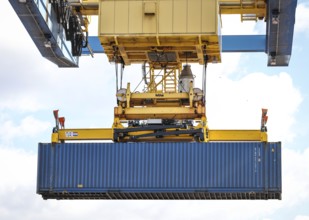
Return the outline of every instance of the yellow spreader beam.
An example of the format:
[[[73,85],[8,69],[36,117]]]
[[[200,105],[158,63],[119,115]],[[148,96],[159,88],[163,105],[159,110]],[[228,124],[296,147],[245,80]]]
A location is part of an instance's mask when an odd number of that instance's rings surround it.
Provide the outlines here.
[[[68,141],[97,140],[105,140],[114,141],[114,128],[99,128],[97,129],[61,129],[57,132],[52,134],[52,143],[56,143]],[[218,141],[256,141],[267,142],[267,133],[259,130],[207,130],[205,136],[205,142]],[[173,135],[161,138],[152,137],[148,137],[142,138],[138,141],[169,141],[173,142],[182,141],[194,141],[193,136],[187,135]],[[150,133],[150,131],[142,131],[138,132],[132,132],[128,135],[138,135],[143,134]],[[129,139],[127,138],[122,141],[126,141]]]

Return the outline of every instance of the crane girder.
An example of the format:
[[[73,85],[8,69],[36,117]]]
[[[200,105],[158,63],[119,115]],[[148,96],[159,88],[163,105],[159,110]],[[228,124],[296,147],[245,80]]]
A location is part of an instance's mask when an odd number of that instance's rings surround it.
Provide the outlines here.
[[[241,20],[244,21],[255,20],[260,19],[266,19],[267,5],[265,0],[220,0],[219,3],[220,8],[219,9],[219,13],[222,14],[237,14],[241,15]],[[82,1],[76,3],[72,3],[72,6],[77,7],[78,7],[80,12],[81,12],[85,15],[99,15],[99,4],[100,0],[80,0]]]
[[[206,53],[209,57],[209,62],[220,62],[220,52],[253,52],[266,52],[269,66],[288,66],[291,55],[297,0],[220,0],[218,13],[222,15],[227,14],[240,14],[242,21],[263,19],[267,22],[266,33],[264,36],[224,36],[217,38],[216,37],[193,35],[190,45],[178,42],[171,36],[167,38],[157,35],[151,41],[152,46],[156,46],[158,50],[162,49],[166,50],[174,50],[177,58],[176,62],[184,62],[186,57],[189,62],[203,63],[203,48],[206,44]],[[57,23],[57,13],[50,7],[42,1],[27,0],[23,1],[19,0],[9,0],[13,8],[28,32],[42,56],[46,58],[60,67],[78,67],[78,63],[79,57],[74,55],[70,49],[72,45],[65,37],[64,28]],[[126,64],[142,62],[148,59],[148,54],[144,52],[151,50],[149,42],[143,42],[143,38],[135,40],[138,45],[136,48],[134,43],[129,41],[121,36],[111,39],[106,36],[104,40],[102,36],[89,38],[89,43],[85,43],[95,48],[93,51],[91,47],[86,48],[82,48],[81,54],[106,53],[110,60],[112,59],[113,49],[113,44],[119,47],[119,52]],[[63,2],[67,2],[72,9],[72,12],[83,16],[99,14],[99,0],[91,0],[69,1],[63,0]],[[190,57],[184,55],[183,51],[190,51],[192,52]],[[181,42],[186,42],[189,38],[184,36],[180,38]],[[106,21],[107,25],[111,21]],[[169,49],[165,46],[173,47]],[[144,47],[149,47],[146,51]],[[135,51],[140,49],[144,51]]]

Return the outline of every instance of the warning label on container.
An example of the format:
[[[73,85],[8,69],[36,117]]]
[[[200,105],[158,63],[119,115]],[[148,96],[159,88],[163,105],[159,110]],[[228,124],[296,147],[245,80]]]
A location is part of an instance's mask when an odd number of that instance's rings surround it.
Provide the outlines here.
[[[68,131],[69,132],[65,132],[65,134],[67,138],[76,137],[78,136],[78,132]]]

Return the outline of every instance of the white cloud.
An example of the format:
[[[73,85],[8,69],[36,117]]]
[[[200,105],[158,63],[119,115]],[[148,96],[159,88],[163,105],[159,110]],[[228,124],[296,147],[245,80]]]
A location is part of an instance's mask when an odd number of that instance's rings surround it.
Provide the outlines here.
[[[3,146],[0,146],[0,172],[1,176],[0,191],[0,195],[7,192],[14,194],[15,190],[17,192],[19,187],[33,187],[36,181],[36,155],[31,154],[21,150],[11,149],[7,148]]]
[[[295,150],[283,148],[283,154],[282,158],[283,164],[282,163],[283,175],[283,199],[287,206],[295,206],[304,202],[309,202],[309,194],[308,190],[309,186],[309,148],[305,149],[303,152]]]
[[[247,21],[241,22],[241,16],[239,15],[222,15],[222,25],[221,34],[224,35],[249,35],[260,34],[265,32],[265,25],[263,21],[256,21],[258,22],[252,21]],[[264,28],[261,27],[263,26]]]
[[[207,98],[207,115],[210,129],[223,129],[260,129],[261,108],[269,108],[269,117],[268,124],[270,140],[276,141],[281,140],[291,141],[295,135],[291,129],[295,119],[294,118],[302,99],[300,92],[294,87],[292,79],[288,73],[281,73],[277,75],[270,76],[263,73],[252,73],[247,75],[239,80],[232,80],[224,76],[210,76],[208,81]]]
[[[222,63],[220,64],[210,64],[207,66],[207,70],[208,76],[212,75],[219,76],[224,76],[222,75],[228,76],[238,71],[240,67],[239,66],[240,60],[241,62],[242,54],[240,53],[222,53],[221,57],[222,61]]]
[[[9,109],[9,110],[13,110],[21,112],[34,112],[39,110],[40,109],[44,109],[45,107],[38,101],[36,97],[32,97],[31,95],[27,95],[23,96],[23,95],[19,97],[15,97],[11,99],[8,97],[2,97],[0,100],[1,100],[0,105],[0,110]]]
[[[309,34],[309,22],[308,24],[309,18],[309,5],[305,4],[299,4],[296,9],[296,14],[295,27],[295,31],[299,33],[305,33]]]
[[[299,215],[298,215],[293,219],[296,220],[309,220],[309,216]]]
[[[1,122],[0,133],[0,140],[6,142],[16,138],[25,137],[34,137],[39,134],[51,128],[51,126],[50,122],[42,121],[37,119],[32,116],[27,116],[20,121],[20,124],[16,125],[13,121],[6,119],[2,121],[0,121]]]

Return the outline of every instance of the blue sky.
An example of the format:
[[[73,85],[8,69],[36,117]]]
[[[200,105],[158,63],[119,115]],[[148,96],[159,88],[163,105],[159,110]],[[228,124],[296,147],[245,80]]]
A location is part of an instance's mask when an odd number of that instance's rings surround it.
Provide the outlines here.
[[[262,53],[234,54],[223,54],[223,64],[209,65],[207,91],[207,114],[210,128],[233,129],[259,129],[261,107],[269,108],[269,118],[268,125],[270,141],[283,141],[283,201],[62,201],[44,200],[36,193],[36,167],[38,142],[50,142],[50,135],[54,122],[52,110],[60,108],[60,114],[66,117],[66,127],[110,127],[112,123],[113,108],[116,103],[114,93],[115,88],[114,67],[108,63],[105,55],[96,55],[94,59],[90,57],[82,57],[79,69],[60,69],[41,56],[8,2],[4,1],[0,9],[1,18],[0,55],[1,59],[0,78],[0,195],[0,219],[83,219],[87,218],[98,219],[179,219],[291,219],[301,220],[309,219],[309,148],[308,144],[309,130],[309,77],[308,73],[309,29],[309,2],[299,0],[297,12],[292,56],[289,67],[269,68],[266,64],[266,55]],[[243,32],[250,33],[261,33],[264,27],[261,23],[253,23],[239,24],[239,17],[223,18],[223,33],[230,34]],[[141,75],[139,66],[133,66],[126,69],[125,80],[136,84]],[[199,79],[202,68],[195,65],[194,72]]]

